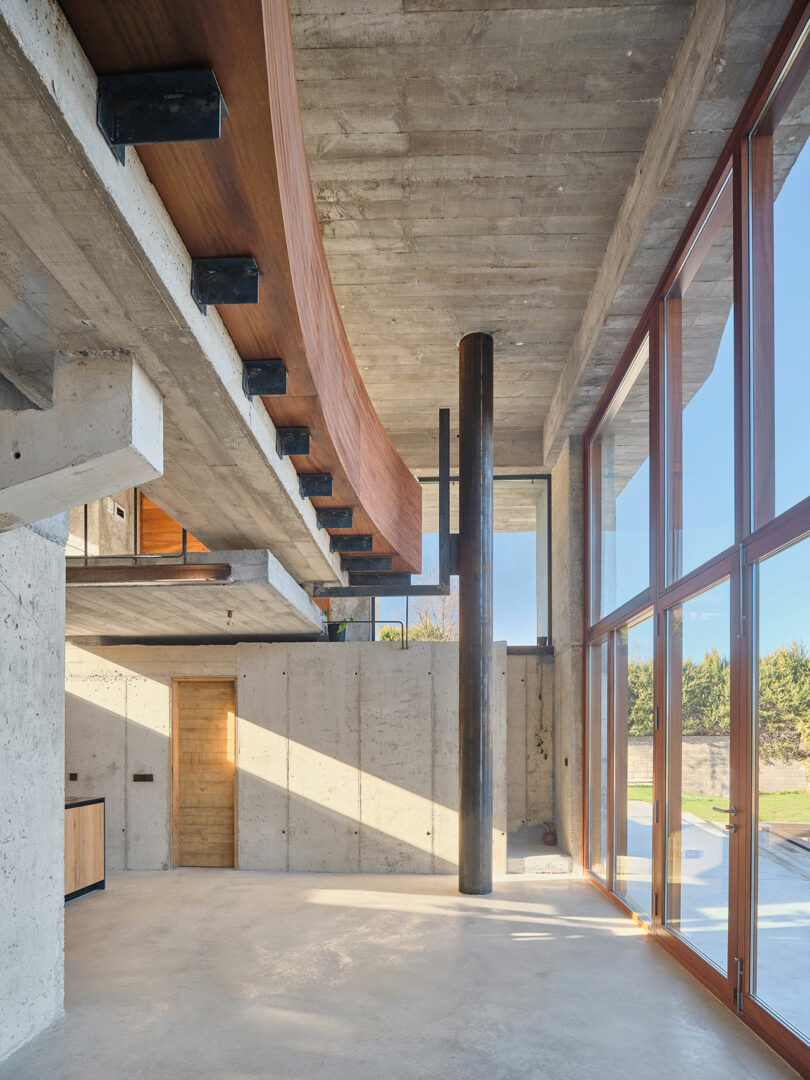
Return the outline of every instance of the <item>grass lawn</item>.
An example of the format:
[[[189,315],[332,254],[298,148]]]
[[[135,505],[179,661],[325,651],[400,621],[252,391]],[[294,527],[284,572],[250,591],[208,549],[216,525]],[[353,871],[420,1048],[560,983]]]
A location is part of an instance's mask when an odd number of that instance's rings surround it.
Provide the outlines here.
[[[760,820],[767,822],[810,822],[810,799],[804,792],[788,791],[760,795]],[[708,821],[725,822],[729,820],[728,815],[716,813],[711,808],[713,804],[723,805],[727,799],[699,796],[684,792],[682,806],[683,810]],[[628,789],[628,799],[653,803],[653,788],[649,786],[631,785]]]

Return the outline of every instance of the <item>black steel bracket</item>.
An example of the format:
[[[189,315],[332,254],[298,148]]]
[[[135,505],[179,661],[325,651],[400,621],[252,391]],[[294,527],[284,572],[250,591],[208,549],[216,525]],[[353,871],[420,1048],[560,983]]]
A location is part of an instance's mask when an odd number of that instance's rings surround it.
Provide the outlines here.
[[[98,76],[97,124],[116,159],[124,165],[126,146],[218,139],[221,133],[221,121],[228,113],[214,71],[209,69],[106,75]]]
[[[390,572],[386,573],[374,572],[359,573],[349,572],[349,578],[350,586],[365,587],[372,589],[380,587],[387,588],[391,587],[408,588],[411,584],[411,574],[403,572]]]
[[[316,510],[316,520],[318,528],[329,529],[348,529],[352,527],[353,521],[353,511],[351,507],[341,507],[339,508],[324,508]]]
[[[304,427],[278,427],[277,432],[276,448],[280,457],[291,455],[308,455],[310,451],[310,434],[308,429]]]
[[[369,534],[354,534],[352,535],[339,535],[330,537],[330,551],[334,553],[369,552],[373,551],[373,537]]]
[[[303,473],[299,475],[299,490],[301,497],[328,497],[332,495],[333,482],[331,473]]]
[[[207,305],[250,304],[257,304],[261,277],[256,261],[252,256],[232,256],[228,257],[198,258],[192,260],[191,294],[201,312],[207,314]]]
[[[450,409],[440,409],[439,414],[439,581],[435,584],[411,584],[411,574],[399,573],[349,573],[350,585],[337,587],[316,584],[313,589],[313,598],[328,598],[382,596],[433,596],[450,595],[450,575],[458,572],[458,536],[450,533]],[[337,540],[354,541],[359,537],[332,537],[332,551],[372,550],[371,537],[366,549],[333,546]]]
[[[254,395],[263,396],[282,396],[286,394],[287,371],[284,363],[280,358],[243,361],[243,391],[250,400]]]
[[[393,559],[391,555],[346,555],[341,558],[341,567],[343,571],[363,573],[374,572],[392,572]]]

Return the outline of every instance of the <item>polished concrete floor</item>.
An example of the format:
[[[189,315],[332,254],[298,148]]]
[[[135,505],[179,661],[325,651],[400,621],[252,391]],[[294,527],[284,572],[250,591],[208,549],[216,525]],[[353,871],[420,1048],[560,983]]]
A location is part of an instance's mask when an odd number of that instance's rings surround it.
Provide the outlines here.
[[[493,898],[461,898],[450,877],[271,875],[215,870],[180,870],[168,873],[112,874],[106,890],[69,905],[66,923],[67,1016],[0,1065],[0,1080],[103,1080],[159,1077],[171,1080],[501,1080],[584,1080],[709,1080],[782,1078],[795,1075],[609,902],[580,879],[512,879],[499,882]]]

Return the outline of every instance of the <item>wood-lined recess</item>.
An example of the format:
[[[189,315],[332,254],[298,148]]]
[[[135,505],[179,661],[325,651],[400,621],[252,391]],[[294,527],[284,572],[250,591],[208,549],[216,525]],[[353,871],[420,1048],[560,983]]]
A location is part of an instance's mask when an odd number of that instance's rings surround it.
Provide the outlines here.
[[[288,9],[283,0],[191,0],[182,4],[161,0],[64,0],[62,7],[92,65],[100,74],[206,66],[214,68],[229,112],[220,140],[139,147],[138,153],[192,257],[253,255],[263,278],[257,304],[217,309],[243,360],[282,356],[288,369],[287,396],[262,399],[276,426],[306,426],[311,432],[311,455],[291,459],[298,470],[332,473],[333,496],[313,499],[314,506],[353,506],[353,530],[335,530],[374,534],[374,551],[394,554],[394,570],[418,572],[421,568],[421,489],[392,445],[374,409],[351,352],[333,292],[318,225],[300,125]]]
[[[173,743],[173,806],[174,864],[180,866],[234,867],[235,862],[235,686],[230,680],[178,680],[174,687],[175,701]]]
[[[139,491],[138,528],[138,552],[144,554],[174,554],[183,552],[183,527]],[[186,533],[186,552],[208,552],[208,548],[189,533]]]

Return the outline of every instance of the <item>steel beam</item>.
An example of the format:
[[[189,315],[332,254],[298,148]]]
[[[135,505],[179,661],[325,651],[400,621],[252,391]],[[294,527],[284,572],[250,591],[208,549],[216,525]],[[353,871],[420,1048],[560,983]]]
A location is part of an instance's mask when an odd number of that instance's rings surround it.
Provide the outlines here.
[[[399,585],[384,581],[378,584],[367,584],[364,579],[364,584],[344,587],[336,587],[314,584],[312,594],[313,598],[345,598],[368,597],[409,597],[442,596],[448,594],[447,590],[440,585]],[[357,577],[367,578],[371,575],[358,575]]]
[[[492,754],[490,723],[493,633],[493,340],[489,334],[475,333],[465,336],[460,343],[459,452],[459,891],[466,894],[486,895],[492,892],[492,837],[493,813]]]

